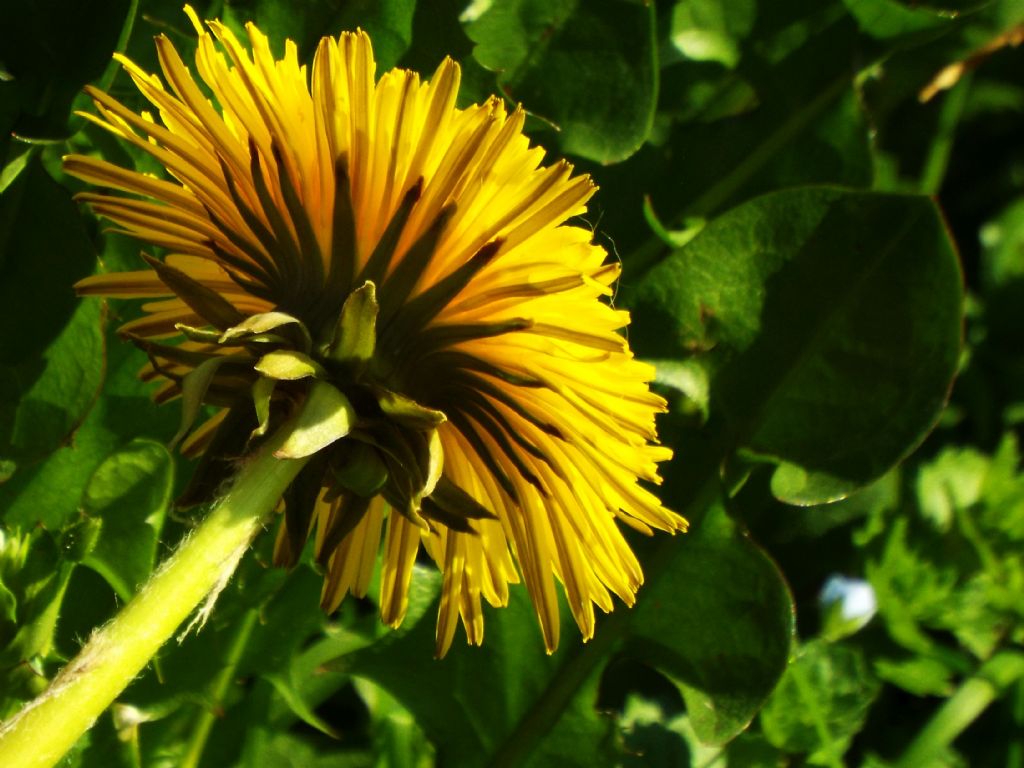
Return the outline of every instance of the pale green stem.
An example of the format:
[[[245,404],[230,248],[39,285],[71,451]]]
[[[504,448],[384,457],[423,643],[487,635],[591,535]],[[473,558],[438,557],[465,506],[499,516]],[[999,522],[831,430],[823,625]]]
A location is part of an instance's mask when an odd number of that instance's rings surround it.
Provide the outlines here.
[[[1024,677],[1024,654],[1014,651],[1001,651],[984,663],[976,674],[963,682],[959,688],[938,710],[932,718],[922,729],[900,758],[894,764],[896,768],[919,768],[930,765],[967,727],[973,723],[1006,688]]]
[[[924,166],[920,186],[921,192],[925,194],[936,195],[940,192],[947,170],[955,138],[957,125],[961,119],[971,85],[972,75],[968,72],[955,87],[944,96],[944,100],[940,114],[937,133],[931,144]]]
[[[0,766],[7,768],[50,768],[64,755],[146,665],[203,600],[215,596],[236,569],[237,562],[306,460],[278,460],[272,453],[281,442],[281,432],[243,465],[225,496],[140,591],[110,623],[95,632],[81,652],[58,675],[47,690],[0,728]]]

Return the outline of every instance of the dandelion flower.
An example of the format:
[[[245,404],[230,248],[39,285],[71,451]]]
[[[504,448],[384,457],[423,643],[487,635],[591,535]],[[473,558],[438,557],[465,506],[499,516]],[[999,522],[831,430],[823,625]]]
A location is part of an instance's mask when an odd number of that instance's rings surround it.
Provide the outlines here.
[[[208,501],[247,446],[300,411],[313,414],[279,455],[311,458],[286,494],[274,559],[284,566],[295,564],[309,536],[324,576],[322,606],[333,611],[348,593],[365,596],[379,557],[382,621],[395,627],[403,620],[414,563],[422,546],[444,574],[436,634],[439,655],[449,649],[460,618],[470,643],[483,641],[482,601],[501,607],[521,576],[532,599],[549,652],[559,638],[558,579],[585,639],[593,634],[596,607],[610,612],[613,595],[631,605],[643,575],[618,526],[675,531],[686,525],[639,482],[659,483],[657,465],[672,453],[657,444],[654,421],[665,401],[649,391],[650,367],[634,359],[621,333],[629,317],[608,302],[619,268],[572,218],[582,214],[595,186],[564,162],[543,166],[544,152],[523,136],[523,110],[508,111],[500,100],[458,109],[459,66],[446,59],[427,82],[411,71],[392,69],[377,80],[370,41],[362,31],[321,40],[310,69],[300,63],[292,41],[276,61],[264,34],[249,24],[247,48],[219,21],[203,23],[186,7],[199,38],[195,64],[203,90],[166,36],[155,39],[164,80],[118,58],[154,111],[135,113],[104,92],[89,90],[99,115],[86,117],[154,158],[168,173],[164,179],[87,156],[67,156],[65,170],[103,189],[79,196],[121,231],[164,250],[144,270],[96,275],[77,284],[79,294],[144,299],[143,314],[120,329],[150,356],[142,377],[159,381],[156,398],[183,401],[182,451],[202,457],[181,505]],[[196,426],[206,404],[217,407],[215,416]]]

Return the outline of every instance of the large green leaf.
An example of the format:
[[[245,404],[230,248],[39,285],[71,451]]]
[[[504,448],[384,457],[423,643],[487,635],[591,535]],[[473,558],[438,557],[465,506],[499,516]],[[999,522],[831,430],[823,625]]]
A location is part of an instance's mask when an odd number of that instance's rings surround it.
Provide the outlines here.
[[[101,574],[122,600],[128,600],[153,569],[164,518],[170,504],[174,471],[172,458],[163,445],[150,440],[136,439],[104,460],[94,473],[86,488],[82,502],[83,512],[102,521],[99,538],[91,553],[83,562]]]
[[[6,420],[9,426],[0,433],[0,458],[12,462],[13,467],[38,461],[69,441],[97,398],[103,377],[105,358],[103,324],[105,319],[101,301],[89,299],[80,303],[67,326],[45,350],[39,359],[28,360],[18,365],[0,367],[0,390],[6,394],[4,406],[0,407],[0,429]]]
[[[68,440],[95,400],[104,374],[103,312],[99,300],[77,302],[70,284],[89,272],[95,260],[94,253],[77,211],[67,192],[58,186],[35,158],[0,197],[0,398],[0,459],[8,462],[7,476],[18,467],[38,461]]]
[[[675,4],[672,13],[670,35],[671,45],[686,59],[697,61],[715,61],[729,68],[735,67],[740,57],[739,43],[752,29],[757,12],[756,3],[752,0],[734,0],[730,3],[720,0],[684,0]]]
[[[844,3],[861,28],[868,34],[880,38],[894,38],[935,29],[952,24],[955,14],[948,11],[941,12],[932,8],[910,6],[898,0],[844,0]]]
[[[703,742],[721,744],[736,736],[749,724],[785,669],[793,627],[793,609],[790,595],[775,564],[747,538],[740,534],[719,506],[705,516],[697,531],[664,548],[669,556],[648,568],[648,583],[630,620],[630,632],[626,640],[626,652],[654,666],[679,684],[692,725]]]
[[[78,302],[70,285],[90,271],[95,258],[81,219],[66,190],[60,189],[35,158],[0,197],[0,461],[8,462],[7,476],[19,466],[39,461],[67,440],[84,418],[96,396],[103,374],[103,313],[98,300]]]
[[[371,37],[379,73],[394,66],[410,46],[413,30],[413,19],[417,6],[416,0],[358,0],[344,3],[332,20],[334,28],[351,30],[358,27],[364,29]],[[328,28],[322,31],[323,34],[337,34],[336,30]]]
[[[670,360],[691,359],[710,379],[711,413],[723,419],[731,445],[779,463],[772,489],[781,499],[799,503],[816,503],[840,497],[881,475],[918,443],[934,423],[946,398],[960,351],[962,287],[957,257],[937,208],[929,198],[849,192],[830,188],[805,188],[766,195],[732,210],[656,267],[627,292],[627,301],[635,309],[634,333],[653,357]]]
[[[652,127],[657,96],[657,64],[654,40],[654,5],[615,0],[496,0],[470,22],[466,32],[476,44],[473,55],[481,65],[498,73],[499,86],[512,100],[522,102],[526,109],[557,126],[561,151],[604,163],[614,163],[628,158],[643,144]],[[467,14],[473,18],[476,3]]]
[[[139,382],[137,372],[146,359],[142,353],[118,339],[114,332],[108,331],[107,341],[109,355],[107,376],[100,396],[71,441],[59,447],[37,464],[20,468],[8,481],[0,485],[0,511],[8,524],[28,527],[39,524],[55,529],[77,516],[85,488],[97,467],[116,449],[137,436],[168,440],[174,431],[181,413],[175,405],[158,406],[147,396],[151,386]]]

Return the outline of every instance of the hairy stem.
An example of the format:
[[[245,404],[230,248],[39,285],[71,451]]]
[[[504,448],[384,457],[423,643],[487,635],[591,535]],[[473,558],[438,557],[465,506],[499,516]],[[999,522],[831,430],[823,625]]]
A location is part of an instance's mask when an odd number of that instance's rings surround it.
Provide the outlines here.
[[[0,728],[0,765],[9,768],[47,768],[57,762],[146,665],[183,622],[210,595],[212,599],[230,576],[267,514],[271,512],[306,460],[280,460],[272,456],[288,426],[243,464],[226,495],[140,591],[110,623],[95,632],[83,649],[55,678],[49,688]]]

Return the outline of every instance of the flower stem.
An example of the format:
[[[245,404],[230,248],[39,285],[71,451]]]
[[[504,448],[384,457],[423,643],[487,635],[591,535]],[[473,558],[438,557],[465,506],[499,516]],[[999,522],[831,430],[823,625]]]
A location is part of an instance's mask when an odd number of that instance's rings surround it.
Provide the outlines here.
[[[233,573],[241,557],[265,519],[306,460],[278,460],[273,455],[287,426],[243,465],[225,496],[122,611],[107,625],[96,631],[80,653],[56,676],[49,688],[0,728],[0,764],[6,768],[48,768],[56,763],[137,675],[188,616],[209,596],[215,596]]]
[[[1006,688],[1024,677],[1024,654],[1014,651],[1006,650],[998,653],[982,665],[977,674],[966,680],[959,688],[937,711],[894,765],[898,768],[912,768],[927,765],[956,739],[967,727],[973,723]]]

